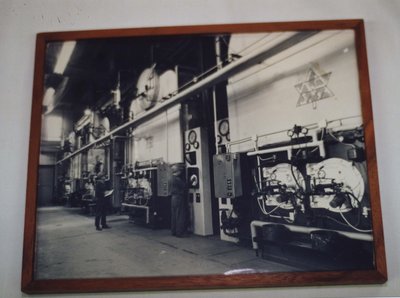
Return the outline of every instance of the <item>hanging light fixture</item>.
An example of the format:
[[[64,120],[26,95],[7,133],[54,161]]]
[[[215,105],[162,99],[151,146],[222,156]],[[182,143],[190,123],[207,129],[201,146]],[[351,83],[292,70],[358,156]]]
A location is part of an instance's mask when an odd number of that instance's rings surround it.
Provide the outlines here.
[[[92,112],[90,108],[86,108],[84,111],[84,115],[87,116],[89,116]]]
[[[61,74],[63,74],[69,61],[72,54],[76,45],[76,41],[67,41],[63,43],[63,44],[57,60],[56,64],[54,68],[54,73]]]

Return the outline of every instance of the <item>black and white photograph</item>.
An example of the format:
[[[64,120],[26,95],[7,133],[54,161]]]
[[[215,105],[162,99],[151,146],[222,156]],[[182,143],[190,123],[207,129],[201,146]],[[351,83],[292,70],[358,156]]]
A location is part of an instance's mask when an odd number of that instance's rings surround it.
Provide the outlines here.
[[[38,160],[33,273],[35,280],[56,280],[204,276],[211,275],[236,276],[278,273],[374,271],[376,267],[371,201],[380,199],[371,197],[365,128],[355,30],[351,29],[326,30],[293,30],[195,33],[82,38],[47,41],[44,50],[42,80],[40,156]]]

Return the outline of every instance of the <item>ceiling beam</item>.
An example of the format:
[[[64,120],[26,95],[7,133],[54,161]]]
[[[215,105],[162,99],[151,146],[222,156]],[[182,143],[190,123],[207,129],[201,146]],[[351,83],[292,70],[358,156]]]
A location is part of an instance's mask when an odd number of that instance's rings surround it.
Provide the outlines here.
[[[157,105],[152,109],[132,120],[127,122],[116,128],[102,137],[86,145],[67,156],[56,163],[61,163],[82,152],[89,149],[97,144],[102,142],[121,131],[131,127],[135,127],[145,122],[166,110],[190,98],[201,91],[209,88],[252,66],[272,57],[293,46],[305,40],[318,33],[320,31],[303,31],[305,32],[294,33],[287,38],[279,42],[273,46],[266,49],[262,48],[246,56],[241,57],[206,77],[195,83],[186,89],[167,100]]]

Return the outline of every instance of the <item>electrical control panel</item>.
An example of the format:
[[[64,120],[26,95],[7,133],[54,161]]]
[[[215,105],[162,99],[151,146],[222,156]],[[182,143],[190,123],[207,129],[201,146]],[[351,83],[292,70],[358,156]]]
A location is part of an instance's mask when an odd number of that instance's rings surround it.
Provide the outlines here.
[[[240,155],[236,153],[230,153],[226,154],[220,154],[214,155],[213,159],[214,173],[214,180],[215,196],[219,198],[232,198],[241,196],[243,192],[242,191],[241,173],[240,164]]]
[[[189,197],[190,217],[190,227],[194,234],[206,236],[213,234],[211,199],[211,184],[209,171],[210,167],[208,138],[207,131],[204,129],[199,127],[185,131],[185,156]]]

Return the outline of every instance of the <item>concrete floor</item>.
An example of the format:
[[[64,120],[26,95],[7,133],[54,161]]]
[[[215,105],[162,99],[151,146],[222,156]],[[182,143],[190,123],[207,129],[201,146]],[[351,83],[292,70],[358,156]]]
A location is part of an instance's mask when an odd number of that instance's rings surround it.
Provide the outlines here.
[[[83,215],[81,210],[77,208],[53,207],[38,208],[37,243],[35,273],[36,279],[44,279],[114,277],[155,276],[213,274],[220,274],[239,269],[249,269],[259,272],[277,272],[299,270],[292,267],[265,260],[255,256],[255,252],[249,248],[241,247],[233,243],[219,240],[219,236],[202,237],[193,235],[185,238],[177,238],[170,235],[170,231],[166,229],[154,230],[131,223],[126,215],[114,215],[106,217],[112,229],[100,231],[96,231],[94,227],[94,217]]]

